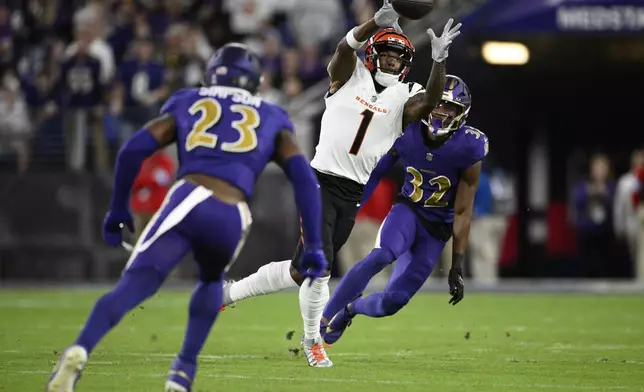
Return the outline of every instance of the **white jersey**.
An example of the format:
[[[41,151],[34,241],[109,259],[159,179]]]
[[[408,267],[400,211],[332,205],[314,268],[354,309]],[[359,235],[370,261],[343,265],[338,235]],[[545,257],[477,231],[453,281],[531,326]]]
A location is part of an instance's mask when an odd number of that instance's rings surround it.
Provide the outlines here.
[[[380,158],[387,153],[397,138],[402,135],[403,111],[405,104],[409,98],[423,91],[423,87],[416,83],[400,83],[395,86],[386,88],[381,93],[377,93],[372,75],[359,58],[352,75],[348,81],[333,94],[325,97],[326,108],[321,121],[321,134],[311,166],[318,171],[335,176],[347,178],[361,184],[365,184]]]

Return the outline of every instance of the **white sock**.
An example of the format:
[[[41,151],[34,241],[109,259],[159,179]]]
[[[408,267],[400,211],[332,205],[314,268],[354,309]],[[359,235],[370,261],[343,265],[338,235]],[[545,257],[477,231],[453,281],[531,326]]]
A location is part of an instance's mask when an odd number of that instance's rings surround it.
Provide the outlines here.
[[[290,271],[291,259],[278,262],[272,262],[259,268],[257,272],[243,279],[232,284],[230,290],[231,301],[236,302],[248,298],[277,292],[290,287],[297,287],[297,284],[291,276]]]
[[[306,279],[300,287],[299,296],[300,309],[304,324],[304,335],[305,339],[316,339],[320,337],[319,326],[322,317],[323,311],[330,297],[328,284],[330,277],[317,278],[309,288],[309,279]]]

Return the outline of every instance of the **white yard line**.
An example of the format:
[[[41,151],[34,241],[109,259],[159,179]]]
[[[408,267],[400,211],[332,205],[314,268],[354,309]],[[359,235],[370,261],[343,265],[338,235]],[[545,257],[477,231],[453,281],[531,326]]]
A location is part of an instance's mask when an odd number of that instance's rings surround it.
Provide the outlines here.
[[[294,377],[254,376],[250,376],[235,374],[226,374],[218,375],[201,372],[197,378],[233,379],[261,381],[298,382],[304,382],[309,383],[312,381],[329,383],[354,384],[409,385],[446,386],[463,386],[471,387],[471,383],[447,381],[439,381],[435,382],[429,381],[387,380],[346,378],[322,378],[314,377],[300,378]],[[535,389],[533,388],[573,391],[618,390],[626,390],[630,387],[618,386],[586,386],[559,384],[522,384],[500,383],[492,383],[488,385],[495,387],[521,389]],[[123,373],[111,372],[95,372],[87,369],[86,376],[116,376],[123,377]],[[162,379],[166,377],[167,373],[138,373],[134,377],[158,378]],[[49,375],[51,372],[39,370],[24,370],[16,373],[28,375]]]
[[[546,332],[550,333],[561,332],[573,332],[577,334],[592,334],[600,332],[612,335],[630,335],[644,333],[644,328],[640,328],[617,326],[610,326],[601,330],[580,328],[572,326],[568,328],[557,327],[553,328],[547,325],[522,326],[520,325],[494,326],[478,324],[470,326],[462,324],[449,327],[451,331],[470,332],[476,336],[481,336],[485,333],[489,336],[501,336],[508,332],[516,333],[531,332]],[[289,326],[264,324],[233,325],[224,320],[216,323],[218,330],[225,332],[230,330],[254,332],[273,332],[279,334],[285,334],[290,329],[299,329],[298,325]],[[67,305],[61,305],[60,303],[42,304],[37,301],[28,301],[24,303],[4,303],[0,299],[0,309],[15,308],[71,308],[76,307],[71,303]],[[36,330],[77,331],[83,328],[83,324],[59,324],[39,323],[24,328],[23,330]],[[439,332],[446,331],[447,327],[438,323],[406,327],[405,332]],[[392,332],[402,330],[399,326],[386,324],[372,327],[371,329],[380,332]],[[186,325],[170,325],[162,327],[160,331],[178,332],[183,333]],[[140,331],[141,327],[130,325],[119,326],[120,330],[135,331]],[[139,312],[142,310],[136,309],[132,312]],[[382,341],[396,341],[395,339],[387,340]]]
[[[395,357],[416,356],[421,355],[406,351],[400,351],[398,352],[385,352],[369,354],[365,353],[349,352],[339,352],[333,353],[333,356],[340,357],[357,358],[372,357],[376,356],[380,357],[385,356]],[[198,357],[203,360],[216,360],[239,359],[262,359],[272,356],[269,354],[264,355],[254,354],[242,354],[220,355],[211,355],[203,354]],[[109,356],[125,356],[151,358],[174,358],[177,354],[169,353],[152,353],[111,351]],[[15,354],[19,355],[26,354],[52,354],[52,351],[40,351],[34,352],[30,351],[10,350],[4,350],[2,354]],[[478,358],[468,358],[458,357],[459,360],[469,359],[474,360]],[[94,356],[101,356],[101,353],[94,353]],[[93,364],[99,364],[95,361],[89,361]],[[285,356],[291,356],[285,352]],[[56,357],[52,357],[53,361]]]

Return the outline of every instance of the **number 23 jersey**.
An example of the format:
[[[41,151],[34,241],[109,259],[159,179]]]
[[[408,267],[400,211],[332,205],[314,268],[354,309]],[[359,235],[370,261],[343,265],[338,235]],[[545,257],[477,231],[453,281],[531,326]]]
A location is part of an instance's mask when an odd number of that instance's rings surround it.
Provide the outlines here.
[[[349,80],[335,92],[325,97],[326,108],[322,116],[319,142],[311,166],[320,172],[350,179],[360,184],[365,184],[380,158],[389,151],[395,140],[402,134],[403,112],[405,104],[409,98],[424,90],[418,83],[400,83],[377,93],[372,75],[360,59],[357,59],[353,73]]]
[[[278,106],[264,101],[259,97],[251,94],[245,90],[231,87],[213,86],[180,90],[171,96],[161,109],[162,114],[170,114],[176,121],[176,139],[178,150],[179,166],[177,178],[193,173],[204,174],[222,179],[239,188],[250,198],[257,178],[271,160],[274,154],[276,137],[282,131],[293,132],[293,125],[285,111]]]
[[[461,173],[476,163],[484,159],[488,151],[488,140],[486,135],[477,129],[465,125],[459,129],[443,144],[437,148],[428,147],[429,138],[426,134],[426,127],[418,121],[410,124],[403,135],[397,140],[392,149],[392,153],[399,155],[404,164],[405,172],[405,181],[400,193],[409,203],[416,207],[416,211],[426,220],[430,222],[452,223],[454,219],[454,204]]]

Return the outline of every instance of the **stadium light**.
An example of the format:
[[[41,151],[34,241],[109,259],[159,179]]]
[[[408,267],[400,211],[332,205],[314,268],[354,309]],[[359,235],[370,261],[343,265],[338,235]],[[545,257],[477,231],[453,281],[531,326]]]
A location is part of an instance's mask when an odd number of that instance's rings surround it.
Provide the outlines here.
[[[495,65],[525,65],[529,60],[530,55],[529,50],[526,45],[518,42],[511,42],[489,41],[482,44],[482,56],[487,63]]]

